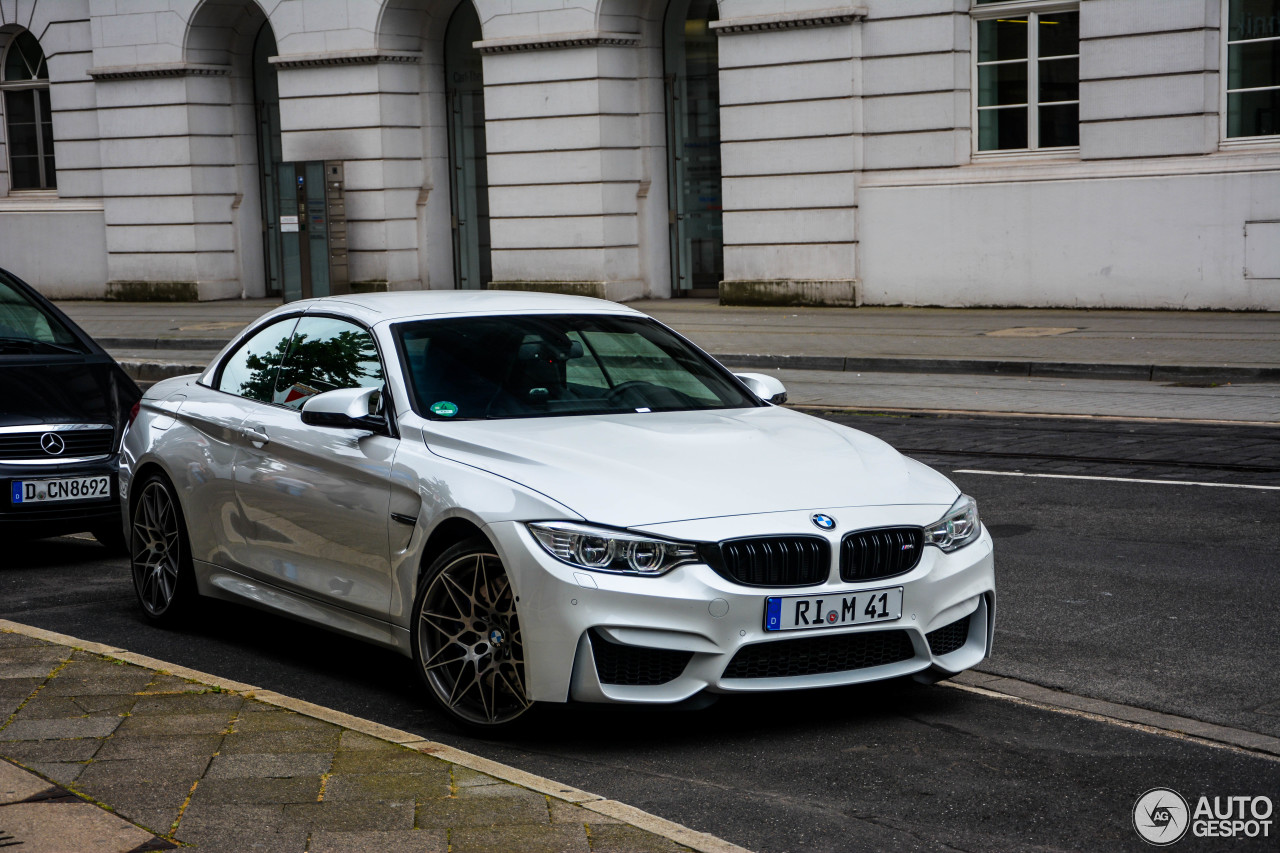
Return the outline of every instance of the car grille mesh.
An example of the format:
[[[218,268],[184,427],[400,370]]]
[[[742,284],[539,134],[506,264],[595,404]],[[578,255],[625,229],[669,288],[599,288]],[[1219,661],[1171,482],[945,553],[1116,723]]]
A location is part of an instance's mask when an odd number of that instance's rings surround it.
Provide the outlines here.
[[[814,637],[755,644],[743,647],[734,657],[723,674],[724,678],[761,678],[792,677],[850,671],[904,661],[914,657],[914,648],[906,630],[891,630],[858,633],[829,637]]]
[[[840,575],[842,580],[848,582],[872,581],[895,576],[911,571],[919,562],[923,548],[923,529],[916,527],[899,527],[862,531],[848,534],[841,540],[840,561]]]
[[[931,653],[936,656],[946,655],[964,646],[967,641],[969,632],[970,616],[966,616],[961,619],[928,633],[926,637]]]
[[[107,427],[96,429],[80,429],[51,431],[64,441],[65,448],[62,453],[54,455],[46,453],[41,446],[41,439],[46,431],[0,433],[0,461],[44,461],[55,463],[60,459],[105,456],[111,454],[115,430]]]
[[[602,684],[650,686],[668,683],[681,675],[692,657],[692,652],[679,651],[618,644],[606,639],[601,633],[592,630],[590,636],[598,676]]]
[[[815,537],[762,537],[732,540],[720,544],[722,574],[735,581],[746,585],[768,587],[783,587],[813,585],[827,581],[830,569],[829,549],[826,541]]]

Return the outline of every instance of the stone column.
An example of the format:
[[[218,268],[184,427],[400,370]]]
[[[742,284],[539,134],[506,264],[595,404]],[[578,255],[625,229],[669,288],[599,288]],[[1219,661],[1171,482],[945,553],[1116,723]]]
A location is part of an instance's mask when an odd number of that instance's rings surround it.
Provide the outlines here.
[[[241,297],[247,283],[241,283],[242,265],[234,222],[244,198],[246,180],[254,204],[258,203],[256,182],[236,166],[241,160],[234,110],[237,103],[251,109],[250,80],[234,77],[230,66],[179,62],[128,66],[100,66],[90,70],[96,86],[106,228],[108,280],[107,298],[195,300]],[[260,256],[261,246],[248,246]]]
[[[101,298],[106,277],[106,252],[94,83],[87,73],[93,62],[88,0],[67,0],[63,4],[34,6],[0,2],[0,26],[19,25],[37,36],[48,65],[56,166],[56,190],[10,193],[9,165],[4,108],[0,103],[0,259],[0,264],[52,298]],[[11,30],[0,36],[0,44],[7,44],[15,33]]]
[[[722,304],[856,305],[861,301],[857,277],[856,178],[860,163],[859,27],[865,12],[853,8],[732,17],[733,4],[722,2],[722,19],[711,24],[719,38],[725,279],[719,287]]]
[[[287,161],[342,161],[344,166],[350,287],[354,291],[414,289],[424,286],[419,261],[418,204],[424,181],[419,52],[358,49],[307,54],[283,54],[271,59],[279,79],[283,159]]]
[[[654,288],[646,278],[652,273],[641,258],[641,208],[650,186],[643,153],[652,130],[643,124],[640,35],[597,31],[487,39],[476,44],[483,55],[493,277],[491,288],[555,291],[622,300],[649,295]]]

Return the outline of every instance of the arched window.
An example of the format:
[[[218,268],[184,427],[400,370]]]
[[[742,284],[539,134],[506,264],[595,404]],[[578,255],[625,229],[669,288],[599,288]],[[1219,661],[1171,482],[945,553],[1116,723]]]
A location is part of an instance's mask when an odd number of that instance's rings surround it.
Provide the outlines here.
[[[0,55],[0,90],[3,94],[7,149],[9,156],[10,188],[16,190],[51,189],[56,187],[56,178],[47,63],[38,41],[29,31],[21,31],[13,37]]]

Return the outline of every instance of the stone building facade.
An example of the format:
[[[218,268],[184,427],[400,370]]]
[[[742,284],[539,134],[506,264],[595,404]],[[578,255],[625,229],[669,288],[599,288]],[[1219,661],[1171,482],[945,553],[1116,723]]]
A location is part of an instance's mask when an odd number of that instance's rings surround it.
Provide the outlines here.
[[[733,302],[1280,309],[1280,0],[542,0],[0,0],[0,264],[56,297],[233,298],[281,293],[287,298],[357,290],[477,287],[550,289],[620,299],[714,294]]]

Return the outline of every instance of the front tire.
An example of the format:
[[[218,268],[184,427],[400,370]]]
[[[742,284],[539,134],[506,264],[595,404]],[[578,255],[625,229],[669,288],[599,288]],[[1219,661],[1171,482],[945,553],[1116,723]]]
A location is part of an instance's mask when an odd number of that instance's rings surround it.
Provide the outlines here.
[[[163,475],[153,473],[141,482],[137,498],[132,511],[130,548],[132,573],[136,595],[147,617],[156,623],[171,624],[193,608],[197,596],[184,517],[173,487]]]
[[[434,699],[450,717],[467,728],[489,730],[510,726],[532,707],[526,689],[523,646],[513,587],[498,556],[486,538],[476,537],[451,547],[435,560],[422,579],[414,606],[411,634],[413,655],[417,670]]]

